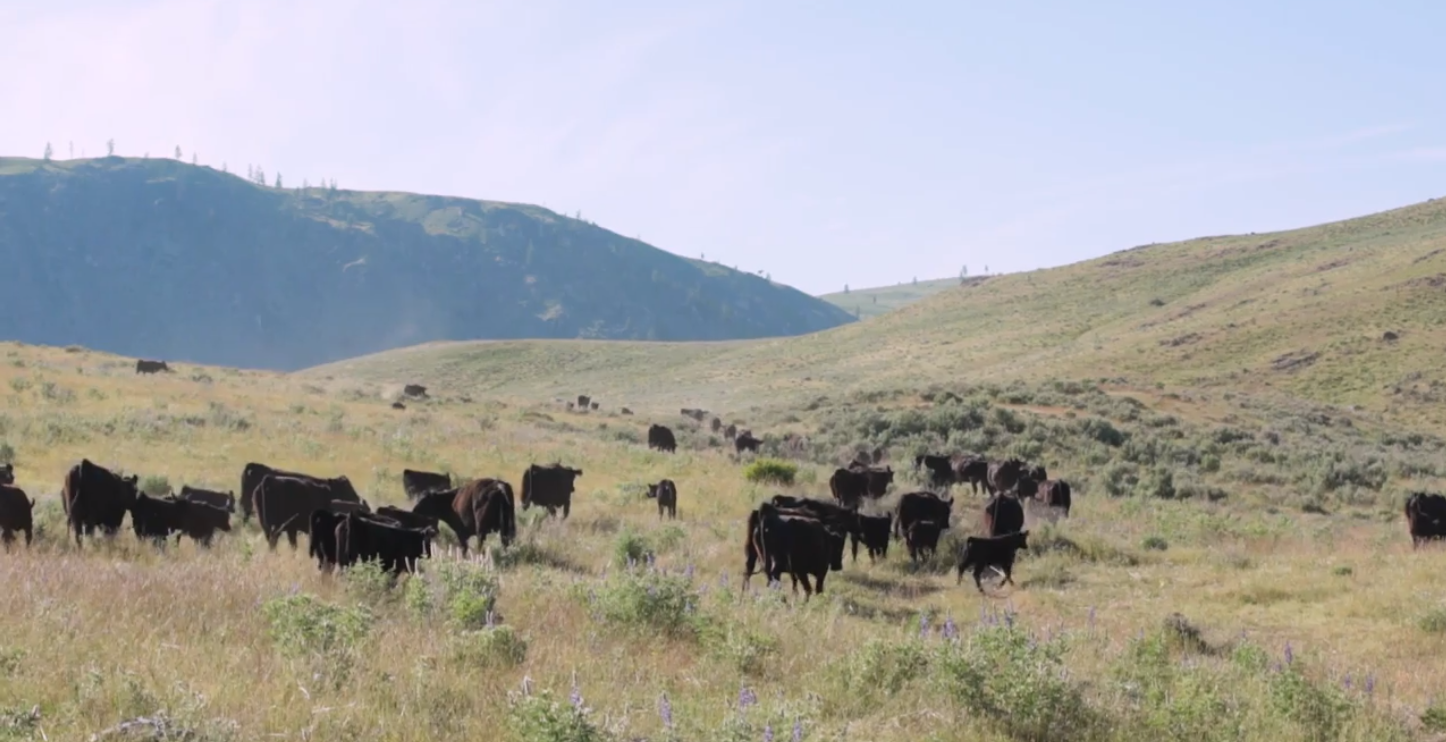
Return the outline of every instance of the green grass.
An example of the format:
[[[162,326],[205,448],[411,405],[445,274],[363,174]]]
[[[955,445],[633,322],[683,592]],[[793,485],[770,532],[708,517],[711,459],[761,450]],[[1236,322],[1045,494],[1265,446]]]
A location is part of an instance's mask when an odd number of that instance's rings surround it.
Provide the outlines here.
[[[911,304],[961,285],[961,280],[950,278],[901,283],[893,286],[855,289],[822,295],[818,297],[847,311],[860,319],[869,319]]]

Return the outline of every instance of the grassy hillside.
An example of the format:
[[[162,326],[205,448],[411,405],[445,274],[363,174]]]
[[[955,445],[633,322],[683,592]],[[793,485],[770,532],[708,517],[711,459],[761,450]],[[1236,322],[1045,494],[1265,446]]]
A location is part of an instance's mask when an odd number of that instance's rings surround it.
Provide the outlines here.
[[[290,369],[431,340],[494,338],[602,338],[648,340],[715,340],[795,335],[848,323],[853,318],[830,304],[756,276],[680,257],[536,206],[400,193],[271,188],[208,168],[162,159],[105,158],[60,162],[0,158],[0,258],[7,267],[6,291],[0,295],[0,337],[56,345],[77,344],[126,354],[255,367]]]
[[[749,483],[744,465],[675,415],[569,414],[550,402],[445,395],[393,411],[386,385],[179,365],[175,374],[137,377],[126,359],[86,351],[0,345],[0,458],[16,462],[17,483],[37,499],[38,541],[0,557],[0,581],[12,587],[0,623],[0,730],[15,739],[79,739],[139,719],[160,720],[172,739],[542,740],[718,740],[778,738],[831,739],[996,741],[1009,739],[1422,740],[1443,715],[1438,689],[1446,685],[1446,607],[1425,586],[1446,568],[1446,550],[1410,551],[1398,513],[1401,490],[1438,481],[1443,441],[1314,422],[1317,410],[1151,396],[1148,391],[1065,384],[955,387],[951,394],[843,395],[798,417],[770,409],[748,419],[778,451],[778,430],[808,428],[813,446],[794,461],[795,484]],[[233,489],[247,460],[350,478],[372,504],[401,502],[404,467],[517,479],[527,463],[560,460],[584,470],[569,521],[522,512],[521,543],[468,564],[443,556],[393,587],[370,572],[323,576],[301,550],[270,553],[254,527],[226,534],[210,552],[186,543],[158,553],[124,531],[114,544],[70,545],[56,493],[66,467],[83,455],[139,474],[153,491],[186,483]],[[772,493],[822,494],[838,450],[884,444],[900,474],[897,491],[918,486],[902,463],[917,445],[1027,454],[1076,486],[1072,516],[1030,509],[1033,550],[1022,556],[1013,587],[955,585],[951,555],[978,520],[983,499],[958,490],[954,530],[936,558],[912,567],[897,541],[883,563],[849,561],[808,604],[761,585],[739,592],[741,522],[750,506]],[[642,487],[665,476],[678,482],[680,519],[660,522]],[[653,453],[640,444],[652,419],[679,430],[679,454]],[[567,696],[575,689],[590,715],[574,713]]]
[[[949,278],[899,284],[892,286],[856,289],[822,295],[818,297],[841,308],[860,319],[868,319],[914,303],[949,289],[960,287],[961,280]]]
[[[587,390],[619,399],[654,400],[660,409],[681,405],[739,409],[780,394],[796,405],[846,390],[916,388],[959,380],[1121,379],[1173,389],[1247,391],[1361,409],[1388,421],[1446,434],[1446,407],[1440,404],[1446,379],[1438,359],[1446,341],[1446,201],[1438,200],[1361,218],[1274,234],[1226,236],[1142,247],[1065,267],[990,278],[931,297],[863,323],[789,340],[717,344],[453,343],[410,348],[334,364],[309,373],[381,380],[426,379],[455,390],[482,389],[534,397]]]

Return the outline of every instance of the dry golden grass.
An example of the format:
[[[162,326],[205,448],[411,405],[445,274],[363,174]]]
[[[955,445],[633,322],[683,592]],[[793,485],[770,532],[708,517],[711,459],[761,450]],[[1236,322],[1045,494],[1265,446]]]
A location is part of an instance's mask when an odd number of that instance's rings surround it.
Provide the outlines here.
[[[893,696],[859,689],[883,679],[861,649],[873,642],[909,647],[924,614],[936,629],[947,617],[971,633],[983,614],[1011,610],[1038,635],[1072,636],[1066,662],[1093,706],[1128,718],[1133,701],[1117,670],[1137,634],[1153,635],[1173,611],[1188,617],[1217,648],[1246,637],[1279,662],[1287,642],[1313,682],[1334,689],[1348,673],[1356,680],[1346,696],[1365,710],[1332,733],[1342,739],[1381,739],[1382,724],[1398,723],[1401,734],[1424,734],[1419,718],[1446,686],[1446,632],[1428,630],[1422,619],[1443,608],[1438,591],[1446,551],[1411,552],[1400,519],[1272,513],[1233,505],[1079,497],[1068,521],[1032,523],[1039,546],[1071,540],[1079,549],[1041,550],[1019,563],[1015,586],[982,596],[949,573],[910,568],[899,543],[881,565],[862,560],[829,577],[824,596],[802,605],[762,586],[740,598],[741,522],[750,506],[777,490],[746,484],[737,461],[718,450],[663,455],[615,438],[624,429],[641,436],[651,416],[577,415],[518,399],[441,400],[392,411],[380,386],[179,365],[174,375],[135,376],[132,362],[87,351],[0,345],[0,441],[13,448],[18,485],[39,498],[40,540],[0,557],[0,583],[11,588],[0,619],[0,739],[80,739],[128,720],[164,712],[202,739],[504,740],[510,733],[508,695],[527,679],[566,698],[574,680],[598,720],[622,739],[668,739],[656,707],[666,693],[683,739],[732,739],[724,729],[743,686],[761,700],[752,718],[786,740],[796,719],[807,740],[968,740],[1029,738],[953,703],[936,675],[905,676]],[[236,530],[208,552],[187,543],[159,554],[129,532],[78,551],[64,539],[55,494],[66,468],[83,456],[146,476],[235,490],[243,464],[256,460],[323,475],[347,474],[372,504],[402,502],[400,471],[409,467],[517,479],[528,463],[559,460],[584,470],[569,521],[523,517],[524,541],[536,558],[492,571],[501,586],[496,610],[529,644],[520,666],[487,665],[457,653],[458,632],[439,616],[415,616],[398,586],[389,598],[364,600],[377,617],[345,679],[317,673],[314,663],[285,655],[270,635],[265,605],[295,592],[344,606],[363,600],[345,579],[321,574],[302,552],[268,552],[255,529]],[[583,595],[621,577],[613,555],[627,532],[652,541],[659,566],[675,574],[690,567],[704,591],[696,609],[723,633],[668,638],[600,621]],[[1250,739],[1310,739],[1285,711],[1266,705],[1237,709]],[[666,476],[678,483],[680,519],[661,523],[641,487]],[[824,494],[828,471],[805,463],[795,493]],[[971,531],[982,501],[960,493],[955,531]],[[1105,736],[1134,739],[1141,727],[1120,723]],[[1164,551],[1144,547],[1147,536],[1165,539]],[[756,726],[735,738],[762,739]],[[1157,730],[1157,738],[1200,738]],[[1186,663],[1227,662],[1197,655]]]

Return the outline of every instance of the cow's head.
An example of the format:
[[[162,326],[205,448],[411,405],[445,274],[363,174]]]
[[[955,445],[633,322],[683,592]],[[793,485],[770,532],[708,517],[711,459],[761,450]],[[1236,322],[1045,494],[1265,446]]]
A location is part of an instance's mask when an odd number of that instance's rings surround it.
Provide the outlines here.
[[[13,467],[13,463],[7,463],[0,466],[0,484],[6,485],[10,485],[14,483]]]
[[[646,497],[650,499],[655,499],[658,495],[660,484],[647,484],[647,490]]]

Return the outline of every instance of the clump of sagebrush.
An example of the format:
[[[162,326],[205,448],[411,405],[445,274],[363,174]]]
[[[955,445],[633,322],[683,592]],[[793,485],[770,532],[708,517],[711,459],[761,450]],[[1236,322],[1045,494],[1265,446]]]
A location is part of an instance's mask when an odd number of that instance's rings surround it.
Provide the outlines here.
[[[374,615],[364,606],[342,607],[324,601],[312,595],[301,593],[270,600],[263,604],[263,614],[267,619],[270,636],[283,656],[305,663],[308,677],[327,677],[336,687],[345,682],[361,652],[361,645],[367,637],[374,622]]]
[[[625,568],[648,561],[654,558],[655,552],[654,548],[648,537],[626,529],[617,538],[614,545],[613,563],[616,567]]]
[[[172,488],[166,476],[160,475],[147,475],[142,478],[140,482],[139,489],[146,494],[155,497],[163,497],[172,493]]]
[[[493,624],[480,629],[461,631],[451,638],[452,659],[459,664],[503,668],[521,665],[526,659],[528,643],[516,630],[507,625]]]
[[[587,707],[579,690],[575,687],[566,701],[558,699],[550,690],[532,691],[530,678],[525,678],[523,690],[509,693],[508,725],[518,742],[602,742],[613,739],[613,735],[594,721],[591,709]]]
[[[408,579],[405,590],[405,602],[409,610],[420,617],[445,616],[456,629],[463,630],[482,628],[492,624],[495,614],[496,602],[500,589],[495,576],[489,569],[469,562],[453,561],[438,561],[429,563],[426,570]]]
[[[342,580],[346,592],[352,599],[368,605],[379,606],[394,602],[398,596],[395,590],[396,577],[382,568],[381,563],[376,560],[364,560],[351,565],[342,572]]]
[[[795,464],[775,459],[765,459],[756,460],[745,467],[744,474],[746,479],[751,482],[763,484],[776,484],[782,486],[789,486],[794,483],[798,468]]]
[[[700,596],[689,573],[670,573],[650,565],[616,570],[598,583],[580,583],[573,588],[577,596],[586,602],[588,610],[598,622],[623,628],[678,637],[694,638],[707,626],[707,617],[699,610]]]

